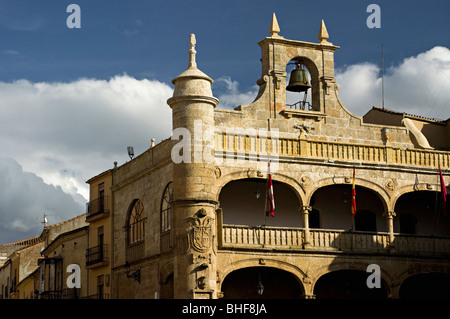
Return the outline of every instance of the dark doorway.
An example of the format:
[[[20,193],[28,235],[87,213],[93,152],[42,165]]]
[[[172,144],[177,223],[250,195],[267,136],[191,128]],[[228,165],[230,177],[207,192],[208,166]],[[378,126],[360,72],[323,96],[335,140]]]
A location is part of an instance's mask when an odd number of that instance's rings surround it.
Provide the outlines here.
[[[450,282],[450,276],[440,273],[429,273],[412,276],[406,279],[402,284],[400,288],[399,295],[400,299],[450,299],[450,292],[449,288]]]
[[[274,268],[264,267],[251,267],[234,271],[226,277],[222,284],[222,290],[225,299],[299,299],[303,295],[303,291],[302,287],[295,276],[288,272]],[[263,289],[262,296],[258,292],[258,283],[261,282]]]
[[[381,288],[368,288],[366,282],[370,274],[364,271],[354,270],[340,270],[323,275],[317,282],[314,289],[314,294],[316,295],[316,299],[386,299],[388,295],[385,283],[381,280]]]

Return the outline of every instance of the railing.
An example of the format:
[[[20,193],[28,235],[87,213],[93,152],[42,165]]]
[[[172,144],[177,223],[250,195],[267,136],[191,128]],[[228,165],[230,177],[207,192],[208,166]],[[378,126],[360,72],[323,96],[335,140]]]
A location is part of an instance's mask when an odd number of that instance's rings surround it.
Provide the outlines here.
[[[110,210],[109,209],[109,198],[108,196],[104,196],[96,199],[86,204],[87,212],[86,219],[89,219],[99,215],[105,214],[109,214]]]
[[[275,227],[255,227],[231,225],[223,225],[223,241],[224,245],[228,245],[251,248],[263,248],[282,247],[286,249],[302,249],[302,229],[281,228],[281,227],[273,228]]]
[[[432,254],[435,256],[444,255],[448,255],[450,252],[450,238],[441,237],[435,236],[430,236],[416,235],[414,236],[399,234],[398,233],[395,237],[394,243],[399,252],[411,253],[415,253],[419,255],[425,255]]]
[[[329,248],[341,251],[356,251],[379,252],[385,250],[389,245],[389,233],[378,233],[354,231],[332,230],[310,229],[310,244],[312,247]]]
[[[312,106],[309,102],[305,101],[300,101],[293,104],[286,104],[286,108],[290,109],[301,110],[312,110]]]
[[[106,262],[107,260],[107,244],[97,246],[93,247],[86,250],[86,266],[91,266],[100,263]]]
[[[450,237],[394,234],[394,240],[391,244],[389,241],[389,234],[384,232],[370,232],[335,230],[315,229],[309,229],[309,242],[305,243],[305,229],[301,228],[273,227],[258,227],[235,225],[223,225],[222,230],[219,227],[219,235],[222,239],[218,248],[231,249],[298,251],[304,251],[308,250],[328,252],[384,253],[397,254],[416,254],[436,256],[445,255],[450,256]]]
[[[450,152],[432,150],[395,148],[390,146],[313,140],[309,139],[280,137],[274,134],[266,134],[256,135],[250,131],[248,132],[223,132],[219,131],[215,133],[215,148],[216,156],[230,156],[245,155],[252,159],[259,155],[268,155],[310,158],[354,162],[384,163],[387,164],[438,168],[439,161],[442,168],[450,168]]]

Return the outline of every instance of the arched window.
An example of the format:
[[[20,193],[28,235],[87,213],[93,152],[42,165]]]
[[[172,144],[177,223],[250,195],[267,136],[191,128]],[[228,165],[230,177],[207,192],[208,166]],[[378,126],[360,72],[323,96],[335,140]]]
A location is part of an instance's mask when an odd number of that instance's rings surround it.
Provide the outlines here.
[[[130,207],[128,219],[128,244],[133,244],[144,240],[145,236],[144,225],[145,217],[145,213],[143,205],[140,200],[136,199],[133,202]]]
[[[161,233],[167,232],[171,230],[172,226],[172,211],[173,189],[173,184],[171,181],[166,187],[164,190],[161,203]]]

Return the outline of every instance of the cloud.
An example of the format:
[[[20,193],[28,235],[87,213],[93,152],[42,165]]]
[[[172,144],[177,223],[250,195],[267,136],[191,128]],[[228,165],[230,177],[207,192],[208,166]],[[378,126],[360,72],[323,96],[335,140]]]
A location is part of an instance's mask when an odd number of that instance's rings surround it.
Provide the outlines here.
[[[450,49],[443,47],[437,46],[427,51],[405,59],[398,65],[391,66],[385,70],[384,82],[385,90],[385,107],[396,111],[409,113],[433,118],[448,119],[450,115]],[[355,114],[364,115],[373,105],[382,106],[382,84],[380,67],[370,63],[363,63],[349,66],[336,71],[336,78],[341,87],[339,94],[344,105]]]
[[[10,83],[0,82],[0,142],[2,153],[16,160],[27,171],[36,173],[48,184],[58,185],[64,191],[71,194],[78,204],[84,204],[88,198],[88,186],[85,181],[103,171],[112,168],[115,160],[120,164],[128,160],[126,146],[133,145],[136,154],[143,152],[151,145],[151,138],[156,138],[156,143],[171,136],[171,111],[166,101],[172,94],[172,88],[164,83],[145,79],[139,80],[122,74],[108,80],[82,79],[68,83],[33,83],[26,80],[21,80]]]
[[[246,92],[240,92],[239,87],[239,83],[233,80],[228,76],[224,76],[215,80],[212,87],[214,96],[218,98],[220,102],[218,108],[233,109],[239,105],[250,104],[256,97],[258,92],[258,88],[256,85]]]
[[[11,242],[39,235],[43,227],[41,223],[44,213],[50,216],[48,218],[50,224],[63,221],[83,213],[85,207],[74,201],[72,196],[64,192],[61,188],[44,183],[43,179],[32,173],[23,171],[23,169],[15,160],[10,158],[0,157],[0,203],[0,244]]]

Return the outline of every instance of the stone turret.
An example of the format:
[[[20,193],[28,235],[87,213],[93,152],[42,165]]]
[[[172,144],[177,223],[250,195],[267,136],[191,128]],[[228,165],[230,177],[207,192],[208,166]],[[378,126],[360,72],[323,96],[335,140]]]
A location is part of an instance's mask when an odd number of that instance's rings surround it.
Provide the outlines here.
[[[215,256],[213,250],[213,239],[216,231],[215,222],[216,199],[214,165],[213,147],[214,135],[214,109],[219,102],[217,98],[213,97],[211,87],[213,80],[197,68],[195,46],[196,42],[195,35],[190,34],[189,68],[172,81],[175,86],[173,96],[167,101],[172,109],[173,127],[174,133],[172,138],[181,140],[174,148],[172,152],[172,159],[174,163],[173,174],[175,179],[173,201],[174,214],[176,269],[174,273],[174,285],[175,298],[216,298],[215,286],[216,282]]]

